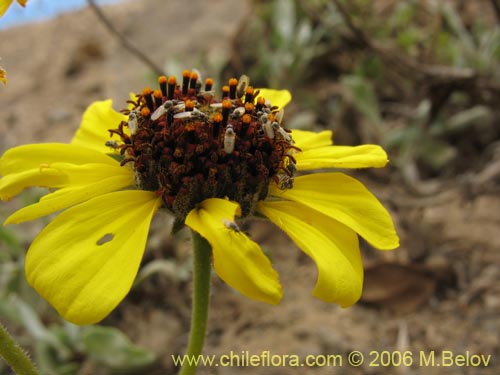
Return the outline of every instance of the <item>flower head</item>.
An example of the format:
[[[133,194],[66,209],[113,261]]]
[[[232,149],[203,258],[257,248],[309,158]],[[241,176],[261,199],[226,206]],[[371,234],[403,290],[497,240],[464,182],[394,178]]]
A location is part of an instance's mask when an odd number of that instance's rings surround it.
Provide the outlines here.
[[[348,306],[356,302],[361,294],[363,275],[358,234],[378,249],[396,249],[399,241],[389,214],[380,203],[359,181],[341,172],[298,174],[316,169],[384,167],[388,155],[377,145],[350,146],[333,146],[330,130],[318,133],[286,129],[283,119],[283,109],[291,98],[290,92],[251,88],[247,76],[231,80],[222,89],[222,99],[217,101],[211,78],[201,82],[198,72],[185,71],[180,85],[174,77],[159,77],[159,90],[145,89],[129,101],[129,107],[121,113],[112,110],[111,100],[93,103],[84,114],[81,126],[70,144],[38,144],[15,147],[0,157],[0,199],[9,199],[31,185],[55,189],[35,203],[12,214],[5,223],[18,223],[63,210],[33,241],[26,258],[27,281],[67,319],[78,324],[98,322],[111,312],[130,290],[144,252],[150,222],[157,209],[167,209],[175,218],[203,236],[211,244],[214,269],[222,280],[248,297],[273,304],[281,300],[282,292],[277,273],[258,245],[239,229],[237,221],[256,214],[266,217],[288,234],[297,245],[316,262],[319,274],[313,294],[322,300]]]

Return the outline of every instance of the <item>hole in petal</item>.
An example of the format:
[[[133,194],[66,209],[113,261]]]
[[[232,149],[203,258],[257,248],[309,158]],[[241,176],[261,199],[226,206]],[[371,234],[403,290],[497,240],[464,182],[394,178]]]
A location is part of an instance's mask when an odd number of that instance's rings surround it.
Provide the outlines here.
[[[98,240],[96,242],[97,245],[100,246],[104,245],[104,244],[113,240],[114,238],[114,234],[111,233],[107,233]]]

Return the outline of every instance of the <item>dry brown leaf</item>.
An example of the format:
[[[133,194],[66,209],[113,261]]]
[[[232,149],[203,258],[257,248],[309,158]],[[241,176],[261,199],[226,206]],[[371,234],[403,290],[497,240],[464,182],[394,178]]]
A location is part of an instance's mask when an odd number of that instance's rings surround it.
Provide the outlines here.
[[[379,263],[366,268],[365,273],[364,289],[361,301],[370,304],[376,305],[403,313],[415,311],[418,307],[426,303],[435,293],[437,285],[437,280],[431,272],[427,272],[412,266],[388,263]]]

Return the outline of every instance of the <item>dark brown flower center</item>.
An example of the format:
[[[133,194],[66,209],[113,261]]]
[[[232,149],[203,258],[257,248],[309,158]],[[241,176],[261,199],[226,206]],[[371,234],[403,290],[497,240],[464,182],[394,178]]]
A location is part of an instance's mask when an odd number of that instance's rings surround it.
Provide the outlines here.
[[[293,187],[293,178],[296,168],[292,154],[297,150],[287,129],[282,127],[283,110],[273,107],[248,84],[248,78],[244,75],[238,80],[230,79],[228,85],[222,88],[222,101],[216,100],[212,79],[206,79],[203,90],[198,72],[185,71],[180,86],[174,77],[159,77],[160,90],[145,89],[137,97],[137,101],[132,103],[134,109],[122,111],[129,116],[128,122],[124,122],[110,132],[119,135],[123,143],[117,146],[124,157],[121,164],[133,166],[138,188],[157,192],[162,198],[164,206],[182,219],[199,203],[208,198],[227,198],[240,204],[243,216],[248,215],[256,202],[267,197],[269,182],[274,181],[282,190]]]

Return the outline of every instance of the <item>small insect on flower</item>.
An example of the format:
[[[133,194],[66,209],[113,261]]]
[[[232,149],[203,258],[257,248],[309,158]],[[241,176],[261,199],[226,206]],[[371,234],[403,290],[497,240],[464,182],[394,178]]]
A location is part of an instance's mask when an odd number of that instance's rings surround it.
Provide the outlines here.
[[[275,121],[278,122],[279,125],[281,125],[284,115],[284,109],[282,108],[277,112],[275,114]]]
[[[201,120],[207,117],[207,115],[196,108],[193,108],[193,110],[189,111],[180,112],[174,115],[174,119],[186,119],[190,118],[194,120]]]
[[[232,125],[227,125],[224,136],[224,151],[228,154],[230,154],[234,151],[236,134],[235,133]]]
[[[246,90],[249,86],[250,80],[248,76],[244,75],[243,75],[239,78],[238,83],[236,89],[236,93],[238,98],[240,98],[245,94]]]
[[[116,140],[109,140],[105,142],[105,145],[108,147],[112,147],[110,148],[116,149],[120,148],[120,142]]]
[[[261,123],[264,130],[265,135],[269,138],[273,140],[275,135],[274,130],[272,124],[267,114],[263,114],[259,119],[259,120]]]
[[[131,112],[129,116],[128,123],[128,127],[131,134],[131,135],[135,135],[137,131],[138,127],[138,124],[137,115],[135,112]]]
[[[151,120],[155,121],[168,112],[169,109],[173,106],[173,102],[169,100],[166,101],[166,102],[155,110],[151,116]]]
[[[238,120],[245,112],[245,108],[241,106],[234,109],[230,116],[232,120]]]
[[[237,233],[240,233],[241,231],[239,227],[235,222],[228,219],[223,219],[222,222],[224,226],[228,229],[233,231]]]
[[[271,126],[274,131],[280,134],[283,139],[288,142],[292,142],[292,139],[290,135],[280,126],[278,122],[274,121]]]
[[[294,177],[287,174],[281,174],[276,176],[277,182],[276,180],[279,189],[282,190],[292,189],[294,184]]]

